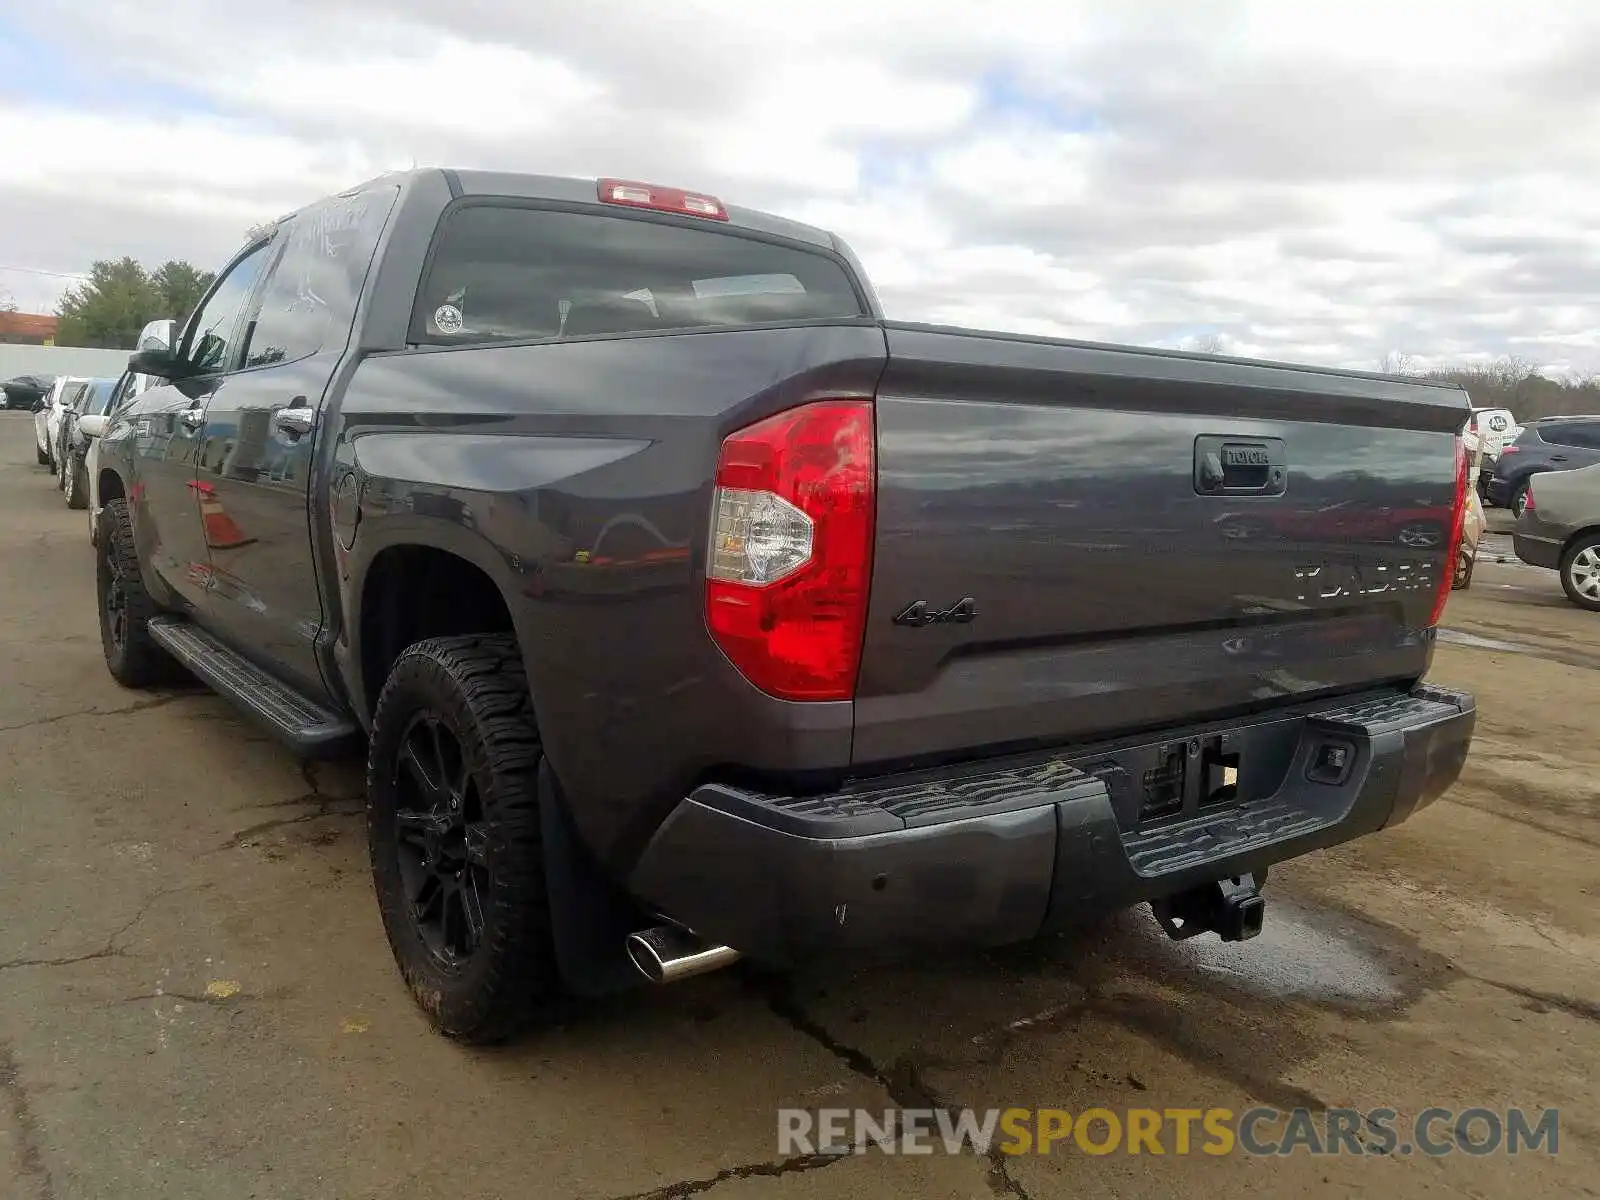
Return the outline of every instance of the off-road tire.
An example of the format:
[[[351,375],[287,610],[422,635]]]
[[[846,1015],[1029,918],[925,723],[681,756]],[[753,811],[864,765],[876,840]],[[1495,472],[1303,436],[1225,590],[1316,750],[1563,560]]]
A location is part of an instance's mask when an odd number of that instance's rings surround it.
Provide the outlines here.
[[[126,499],[118,497],[102,507],[96,553],[96,595],[104,656],[109,672],[122,686],[140,689],[181,679],[183,669],[149,636],[148,621],[162,611],[147,591],[140,572],[130,511]],[[119,587],[126,621],[120,638],[116,637],[112,609],[107,605],[113,587]]]
[[[513,635],[438,637],[411,645],[397,659],[378,698],[370,740],[367,770],[367,826],[374,885],[385,930],[402,977],[435,1028],[450,1038],[477,1044],[499,1042],[558,1013],[563,994],[555,956],[541,838],[538,781],[542,749],[520,653]],[[419,718],[435,720],[455,737],[485,835],[484,866],[488,886],[475,885],[484,925],[477,946],[452,966],[429,947],[409,896],[401,865],[402,843],[397,815],[405,798],[400,782],[404,745]]]

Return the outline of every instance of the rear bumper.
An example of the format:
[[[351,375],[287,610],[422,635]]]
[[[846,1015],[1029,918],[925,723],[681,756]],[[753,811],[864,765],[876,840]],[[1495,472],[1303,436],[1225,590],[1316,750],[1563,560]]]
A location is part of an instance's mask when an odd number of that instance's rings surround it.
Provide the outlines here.
[[[1559,569],[1564,543],[1559,531],[1539,521],[1535,512],[1528,512],[1521,517],[1513,534],[1513,549],[1518,558],[1529,565],[1553,570]]]
[[[871,781],[829,796],[775,797],[720,785],[701,786],[677,807],[650,842],[629,880],[634,893],[710,941],[728,944],[757,960],[781,965],[837,951],[958,944],[994,945],[1026,940],[1088,914],[1157,899],[1217,879],[1240,875],[1401,822],[1445,792],[1462,770],[1475,723],[1474,701],[1466,694],[1425,687],[1158,735],[1150,740]],[[1139,825],[1144,763],[1184,746],[1197,764],[1214,746],[1239,752],[1238,797],[1204,808],[1191,797],[1177,815]],[[1334,783],[1309,778],[1322,746],[1344,746],[1348,773]]]

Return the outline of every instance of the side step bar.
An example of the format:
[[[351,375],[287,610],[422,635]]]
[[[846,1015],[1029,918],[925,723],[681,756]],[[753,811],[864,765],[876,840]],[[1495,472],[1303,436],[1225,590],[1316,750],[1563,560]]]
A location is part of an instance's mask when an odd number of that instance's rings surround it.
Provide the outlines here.
[[[152,638],[189,671],[222,696],[234,702],[305,758],[332,757],[346,750],[361,732],[355,722],[310,700],[194,624],[180,617],[162,616],[151,619],[147,626]]]

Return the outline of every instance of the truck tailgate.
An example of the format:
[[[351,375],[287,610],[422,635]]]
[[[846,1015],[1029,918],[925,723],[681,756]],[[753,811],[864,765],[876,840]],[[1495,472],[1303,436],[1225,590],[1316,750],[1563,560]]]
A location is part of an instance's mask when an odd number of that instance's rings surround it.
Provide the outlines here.
[[[888,324],[889,362],[877,395],[878,511],[871,603],[857,695],[853,759],[859,763],[925,758],[1030,742],[1056,743],[1161,726],[1423,675],[1434,645],[1429,620],[1447,566],[1457,472],[1456,439],[1467,415],[1466,395],[1456,388],[1346,373]]]

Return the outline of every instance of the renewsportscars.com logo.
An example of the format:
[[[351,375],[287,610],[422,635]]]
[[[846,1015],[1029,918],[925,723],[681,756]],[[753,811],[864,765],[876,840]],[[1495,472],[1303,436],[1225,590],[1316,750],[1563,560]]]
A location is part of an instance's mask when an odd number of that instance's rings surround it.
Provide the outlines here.
[[[874,1150],[889,1154],[988,1153],[994,1150],[1010,1155],[1066,1153],[1111,1154],[1288,1156],[1293,1155],[1424,1156],[1559,1153],[1559,1109],[1426,1108],[1408,1119],[1392,1108],[1279,1109],[1263,1106],[1239,1112],[1225,1108],[1088,1108],[1076,1113],[1066,1109],[1013,1107],[1004,1109],[904,1109],[871,1111],[863,1109],[779,1109],[778,1146],[780,1155],[861,1154]]]

